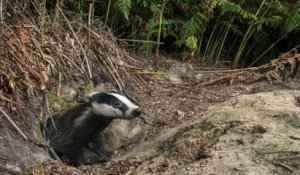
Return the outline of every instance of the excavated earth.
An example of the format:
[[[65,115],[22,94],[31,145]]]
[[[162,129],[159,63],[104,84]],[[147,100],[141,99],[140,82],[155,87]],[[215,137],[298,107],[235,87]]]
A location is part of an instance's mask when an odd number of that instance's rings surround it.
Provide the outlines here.
[[[50,159],[46,153],[41,155],[46,158],[32,164],[25,173],[34,175],[43,174],[158,174],[183,174],[187,175],[210,174],[218,175],[245,174],[253,175],[262,174],[300,174],[300,87],[297,79],[290,79],[284,83],[271,83],[267,81],[260,81],[249,84],[234,84],[230,85],[222,84],[207,86],[193,90],[182,89],[185,83],[182,75],[176,78],[168,74],[159,76],[145,75],[147,91],[137,90],[133,97],[149,114],[144,116],[145,121],[138,119],[130,121],[115,121],[105,132],[102,136],[104,140],[106,148],[113,153],[113,158],[110,162],[102,163],[91,153],[87,152],[86,156],[89,164],[78,168],[71,167],[61,162]],[[181,63],[175,63],[176,72],[180,72],[182,68],[178,68]],[[102,85],[98,85],[95,89],[104,90]],[[66,92],[70,92],[71,87],[67,86]],[[169,71],[175,71],[171,67]],[[186,73],[184,69],[181,73]]]
[[[109,175],[113,174],[132,175],[156,174],[217,175],[300,174],[300,92],[299,69],[300,56],[297,50],[286,53],[269,63],[258,68],[232,70],[223,65],[213,66],[200,63],[201,58],[182,59],[186,62],[175,61],[174,55],[167,55],[154,59],[129,54],[120,44],[126,47],[126,43],[113,36],[111,32],[100,24],[95,24],[94,29],[81,22],[72,12],[62,16],[62,21],[58,24],[48,21],[43,32],[40,26],[40,10],[33,13],[21,3],[12,3],[13,5],[4,6],[3,13],[4,22],[0,23],[1,27],[0,44],[1,49],[0,82],[0,174],[52,175]],[[139,118],[131,120],[116,120],[102,134],[104,145],[112,154],[112,161],[102,162],[93,154],[87,151],[85,153],[88,164],[77,168],[51,158],[48,153],[49,149],[40,129],[40,125],[51,113],[63,111],[87,99],[87,94],[94,90],[105,91],[118,88],[144,109],[146,114]]]
[[[139,159],[140,165],[132,171],[137,174],[286,174],[291,172],[298,173],[300,164],[299,153],[300,144],[299,140],[300,126],[300,112],[299,103],[300,91],[273,91],[247,95],[242,95],[228,99],[226,102],[209,107],[208,111],[200,115],[196,114],[194,119],[185,123],[165,131],[152,140],[137,146],[128,151],[116,156],[114,160],[125,160],[129,158]]]

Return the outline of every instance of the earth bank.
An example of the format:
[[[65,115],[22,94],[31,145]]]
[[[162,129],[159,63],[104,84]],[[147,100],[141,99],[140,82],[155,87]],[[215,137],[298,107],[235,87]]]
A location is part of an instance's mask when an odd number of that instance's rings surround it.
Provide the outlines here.
[[[96,174],[100,173],[109,174],[113,173],[128,174],[221,174],[247,174],[251,175],[262,174],[299,174],[300,164],[299,152],[300,144],[299,138],[300,128],[300,112],[299,103],[300,91],[290,90],[279,90],[281,91],[265,92],[253,94],[233,97],[222,103],[210,106],[206,112],[202,114],[197,114],[189,121],[172,128],[161,130],[157,136],[144,142],[138,143],[126,149],[120,149],[113,157],[113,161],[103,164],[96,164],[84,166],[78,169],[64,165],[58,162],[51,162],[39,164],[28,170],[26,174],[36,174],[42,172],[46,174],[52,174],[53,172],[77,174]]]

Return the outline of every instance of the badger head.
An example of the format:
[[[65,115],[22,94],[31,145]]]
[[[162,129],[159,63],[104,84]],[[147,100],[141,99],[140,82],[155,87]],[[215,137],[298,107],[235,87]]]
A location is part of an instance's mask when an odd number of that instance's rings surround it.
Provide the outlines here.
[[[119,94],[115,92],[106,93],[104,92],[92,92],[89,96],[90,98],[92,111],[97,115],[105,117],[120,118],[125,118],[138,117],[141,113],[142,112],[140,107],[134,104],[126,97]]]

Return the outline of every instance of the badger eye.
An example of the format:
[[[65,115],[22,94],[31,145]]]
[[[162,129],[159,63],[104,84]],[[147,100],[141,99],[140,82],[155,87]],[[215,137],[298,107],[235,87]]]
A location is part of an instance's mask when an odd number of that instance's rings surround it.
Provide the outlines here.
[[[113,107],[118,108],[120,108],[122,105],[123,104],[119,101],[117,100],[113,102]]]

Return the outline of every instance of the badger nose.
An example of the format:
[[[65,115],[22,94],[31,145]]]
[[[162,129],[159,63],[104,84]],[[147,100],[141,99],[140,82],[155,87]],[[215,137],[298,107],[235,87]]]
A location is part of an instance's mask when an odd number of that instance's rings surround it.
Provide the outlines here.
[[[132,111],[132,115],[133,117],[137,117],[141,115],[142,111],[142,109],[140,108],[138,108]]]

